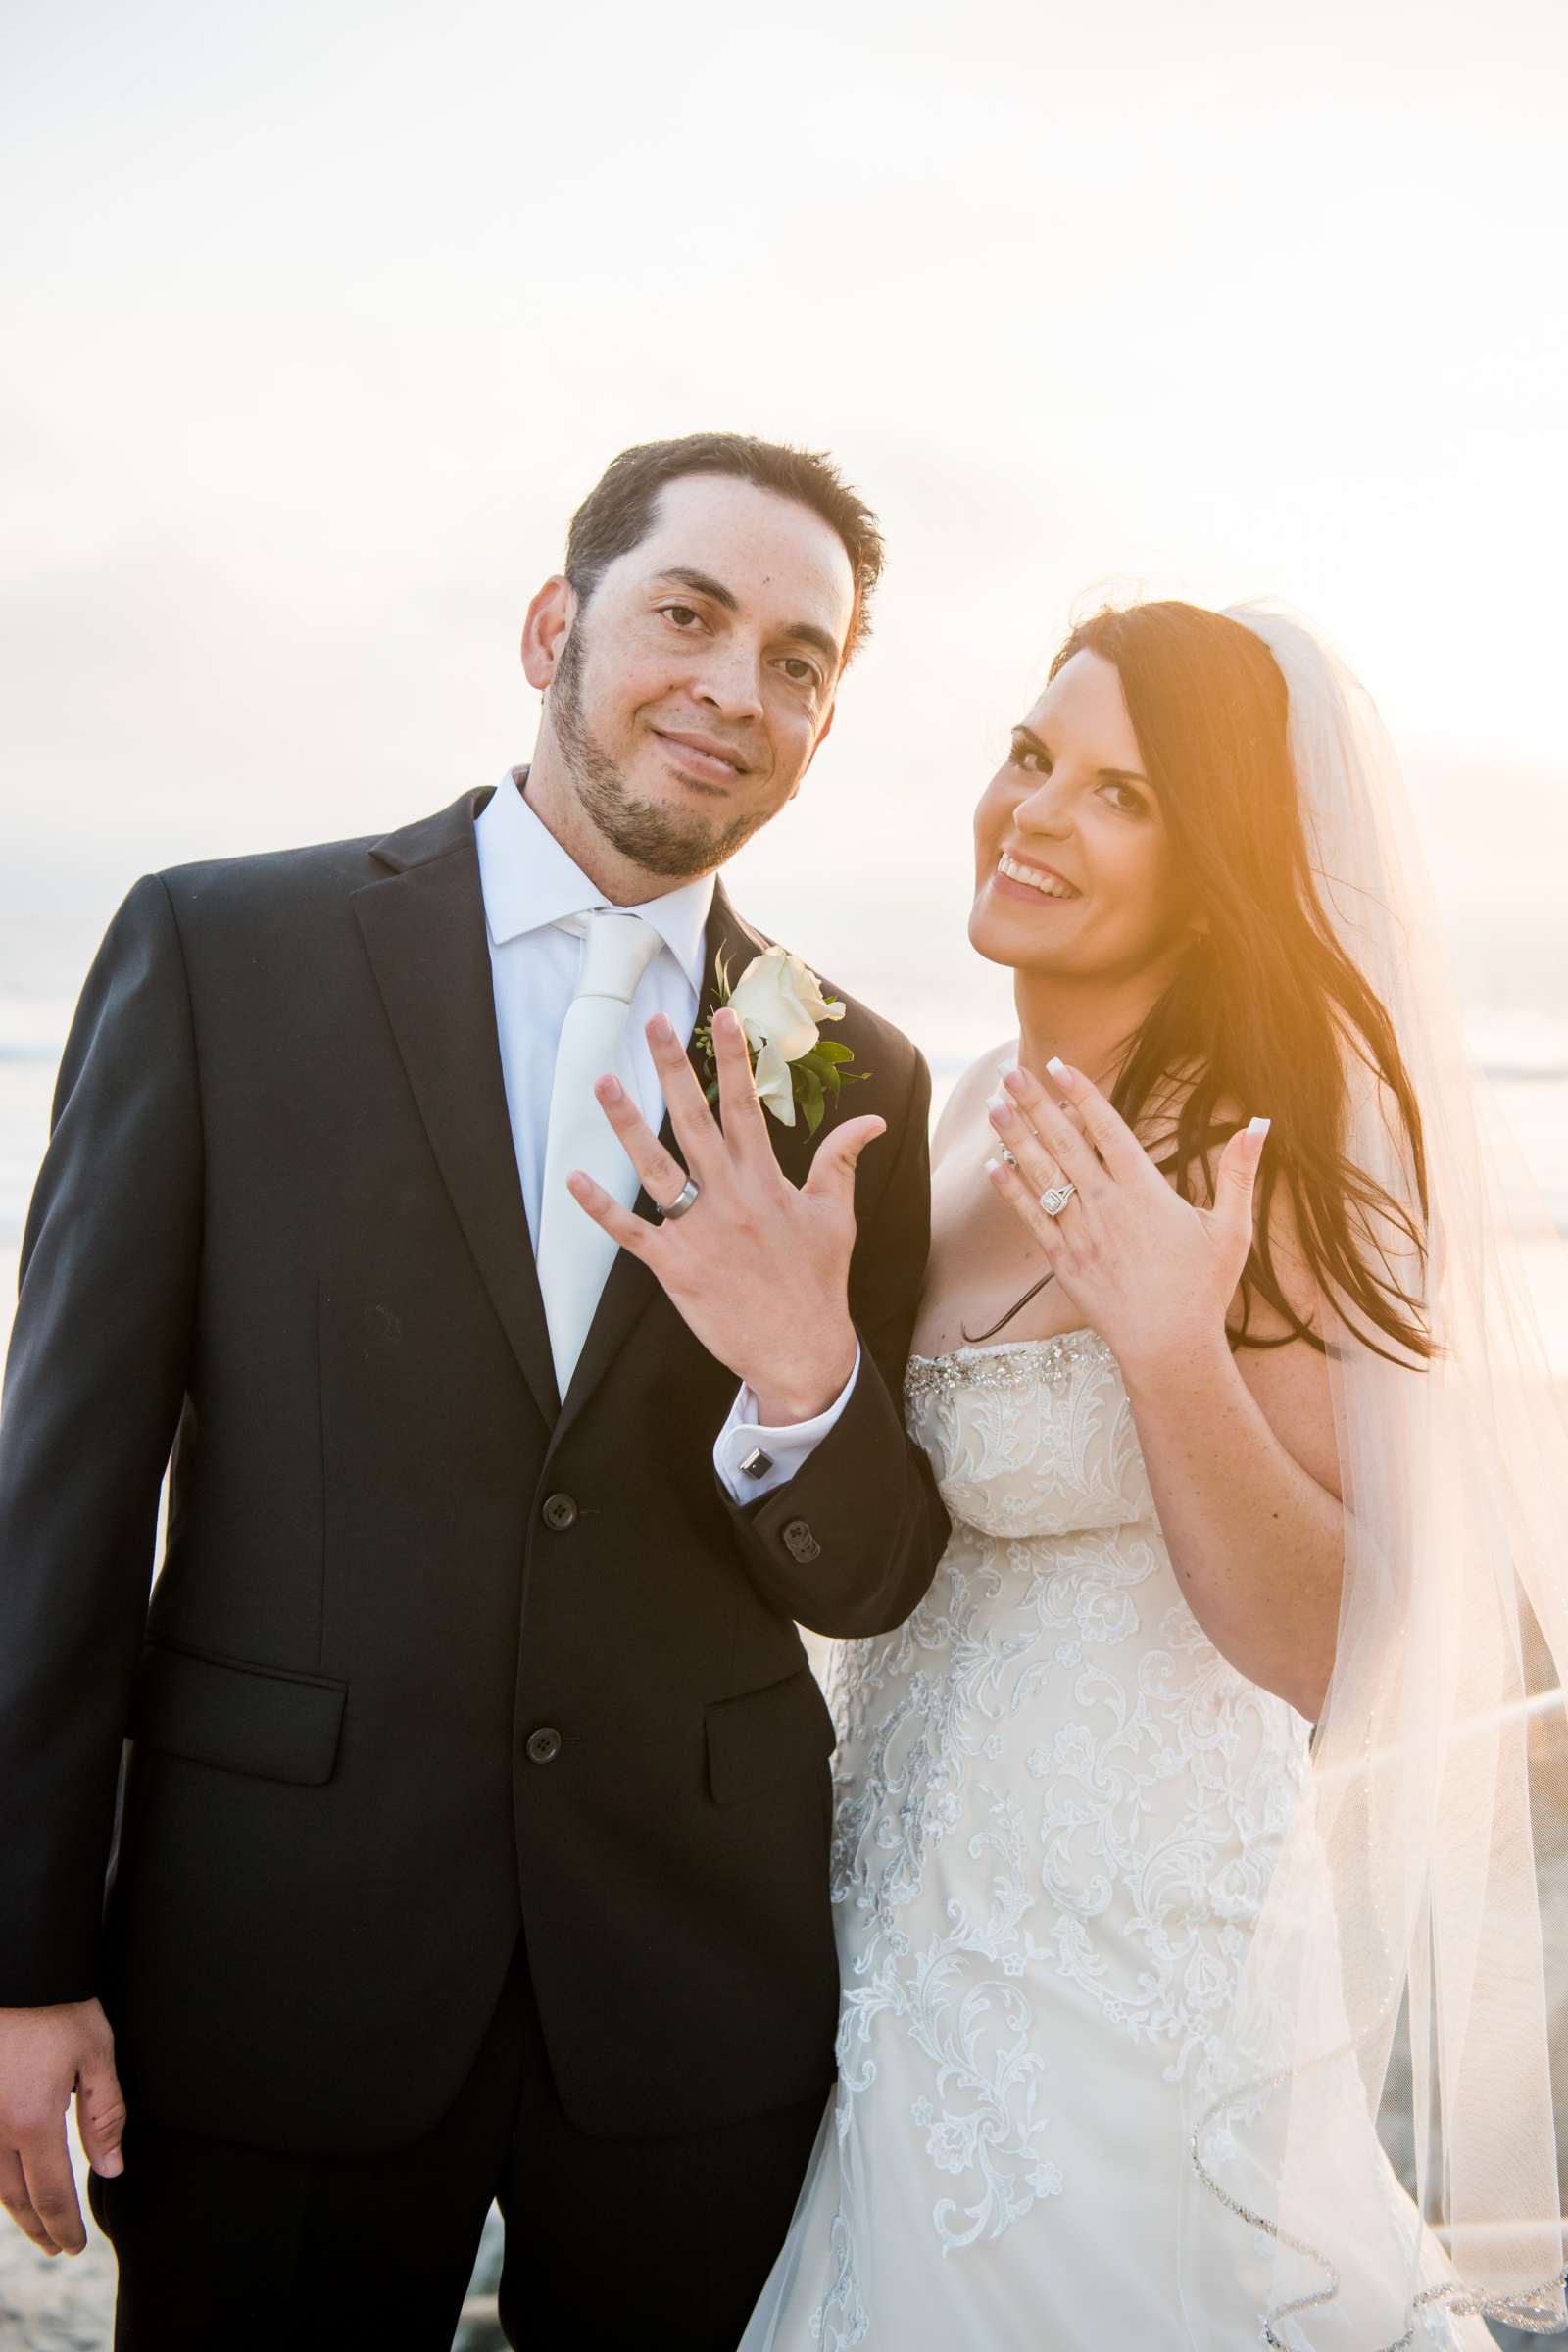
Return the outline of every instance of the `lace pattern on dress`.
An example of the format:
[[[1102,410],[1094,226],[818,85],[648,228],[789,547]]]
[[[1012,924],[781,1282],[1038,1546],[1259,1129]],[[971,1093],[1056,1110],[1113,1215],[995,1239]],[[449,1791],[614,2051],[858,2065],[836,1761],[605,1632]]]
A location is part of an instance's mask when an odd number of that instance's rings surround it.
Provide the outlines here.
[[[1278,1845],[1305,1777],[1307,1728],[1287,1704],[1244,1680],[1210,1644],[1185,1603],[1158,1530],[1125,1390],[1106,1343],[1083,1332],[912,1359],[906,1395],[911,1432],[930,1453],[956,1528],[930,1594],[898,1632],[834,1645],[827,1690],[840,1736],[832,1875],[844,1969],[837,2124],[841,2145],[896,2036],[899,2081],[919,2086],[907,2113],[930,2168],[930,2222],[946,2254],[997,2236],[1071,2183],[1054,2149],[1049,2069],[1078,2004],[1158,2058],[1167,2083],[1203,2065],[1204,2040],[1231,1995]],[[855,2281],[844,2274],[816,2321],[856,2310]]]

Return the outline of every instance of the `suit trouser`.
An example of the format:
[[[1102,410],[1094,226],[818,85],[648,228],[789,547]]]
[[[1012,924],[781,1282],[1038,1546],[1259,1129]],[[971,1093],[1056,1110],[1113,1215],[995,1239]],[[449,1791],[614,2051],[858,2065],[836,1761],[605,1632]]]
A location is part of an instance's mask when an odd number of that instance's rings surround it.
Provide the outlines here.
[[[508,2226],[499,2304],[509,2342],[523,2352],[732,2352],[785,2232],[823,2108],[823,2097],[713,2132],[663,2139],[593,2138],[570,2124],[557,2098],[520,1945],[494,2017],[456,2104],[413,2146],[368,2156],[280,2152],[180,2132],[132,2115],[124,2132],[124,2173],[88,2183],[92,2209],[120,2259],[115,2352],[339,2352],[363,2342],[381,2352],[449,2352],[487,2209],[499,2197]]]

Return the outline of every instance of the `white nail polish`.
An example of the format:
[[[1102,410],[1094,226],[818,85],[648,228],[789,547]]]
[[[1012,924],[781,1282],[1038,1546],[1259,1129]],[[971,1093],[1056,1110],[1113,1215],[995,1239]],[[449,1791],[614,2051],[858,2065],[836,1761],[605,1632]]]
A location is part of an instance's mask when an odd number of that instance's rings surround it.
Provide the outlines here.
[[[1248,1132],[1260,1137],[1266,1136],[1271,1126],[1271,1120],[1267,1117],[1254,1117],[1250,1121]]]
[[[1066,1065],[1059,1056],[1053,1056],[1048,1059],[1046,1066],[1054,1078],[1060,1079],[1065,1075]]]
[[[990,1178],[1001,1174],[1002,1164],[996,1157],[988,1157],[984,1164],[985,1171]]]
[[[1000,1090],[987,1098],[987,1109],[994,1112],[1011,1108],[1009,1098]]]

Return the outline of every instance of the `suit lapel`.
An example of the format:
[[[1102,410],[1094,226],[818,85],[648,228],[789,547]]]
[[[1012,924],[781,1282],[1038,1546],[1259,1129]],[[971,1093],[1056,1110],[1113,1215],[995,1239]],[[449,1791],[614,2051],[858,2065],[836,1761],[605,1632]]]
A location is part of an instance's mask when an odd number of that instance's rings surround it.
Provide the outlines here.
[[[570,1383],[556,1434],[560,1438],[587,1404],[612,1364],[625,1348],[642,1317],[658,1298],[663,1313],[676,1313],[663,1299],[658,1280],[640,1261],[622,1250],[614,1258]],[[706,935],[706,964],[694,1033],[708,1024],[718,1002],[717,966],[722,958],[731,984],[768,943],[737,915],[720,881],[716,885]],[[802,1180],[810,1158],[804,1128],[785,1130],[769,1120],[781,1165],[794,1183]],[[683,1160],[666,1111],[659,1139],[677,1160]],[[654,1221],[654,1205],[645,1191],[639,1191],[633,1212],[646,1221]],[[705,1085],[711,1074],[693,1046],[690,1055]]]
[[[437,1164],[478,1269],[540,1413],[558,1441],[580,1414],[656,1298],[672,1315],[655,1276],[623,1250],[613,1260],[564,1404],[558,1397],[550,1344],[508,1114],[473,826],[489,793],[480,791],[376,844],[372,854],[388,873],[353,894],[351,902],[403,1063]],[[719,881],[707,926],[705,970],[695,1028],[706,1026],[717,1003],[720,959],[732,981],[768,943],[738,916]],[[770,1121],[780,1165],[793,1182],[803,1182],[811,1154],[804,1125],[786,1130]],[[660,1139],[678,1160],[681,1155],[666,1112]],[[640,1191],[633,1213],[652,1222],[655,1204]],[[710,1073],[692,1056],[705,1083]]]
[[[558,1402],[549,1339],[516,1165],[503,1077],[472,821],[489,794],[469,793],[443,813],[389,837],[372,853],[390,872],[355,893],[351,901],[405,1069],[445,1186],[512,1348],[547,1426],[557,1420]]]

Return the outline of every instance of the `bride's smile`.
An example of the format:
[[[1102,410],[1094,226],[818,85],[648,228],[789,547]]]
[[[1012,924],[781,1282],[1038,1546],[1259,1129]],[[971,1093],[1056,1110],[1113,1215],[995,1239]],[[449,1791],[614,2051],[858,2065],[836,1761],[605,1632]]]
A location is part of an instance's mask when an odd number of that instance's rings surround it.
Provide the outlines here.
[[[1087,650],[1072,657],[1012,732],[1007,755],[984,791],[975,817],[975,893],[968,933],[976,952],[996,962],[1068,983],[1141,975],[1151,999],[1158,993],[1192,939],[1193,915],[1177,878],[1169,826],[1143,760],[1114,664]]]

